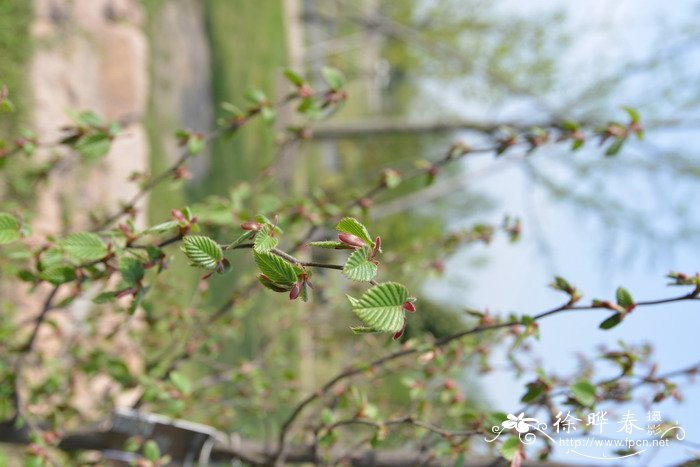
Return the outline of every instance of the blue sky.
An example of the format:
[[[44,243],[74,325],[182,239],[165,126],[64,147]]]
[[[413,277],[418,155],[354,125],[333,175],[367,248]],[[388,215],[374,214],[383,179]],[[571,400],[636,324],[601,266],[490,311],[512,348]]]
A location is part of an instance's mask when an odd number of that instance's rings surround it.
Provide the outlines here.
[[[516,165],[503,164],[504,168],[488,178],[470,179],[471,187],[485,191],[499,201],[493,220],[497,222],[504,213],[522,216],[525,229],[522,241],[514,246],[502,240],[488,247],[472,249],[450,260],[447,276],[458,271],[467,276],[469,287],[460,292],[449,286],[453,302],[496,311],[532,314],[561,304],[564,296],[547,287],[555,274],[564,276],[585,293],[585,299],[613,298],[618,285],[626,286],[637,300],[653,299],[680,295],[685,289],[667,287],[664,275],[671,270],[694,273],[700,270],[699,256],[695,242],[686,242],[675,246],[653,242],[639,243],[631,231],[618,232],[612,249],[605,249],[612,236],[605,224],[553,199],[528,179]],[[684,23],[696,13],[695,1],[590,0],[583,2],[542,0],[505,2],[508,7],[533,15],[561,7],[567,12],[568,25],[576,36],[563,67],[563,77],[575,81],[592,80],[613,70],[626,58],[642,58],[658,47],[665,34]],[[637,309],[621,326],[606,332],[598,330],[598,324],[608,315],[602,311],[581,312],[556,317],[541,323],[542,338],[535,346],[536,353],[542,356],[545,369],[567,375],[577,368],[576,354],[582,352],[592,357],[598,344],[613,346],[621,339],[631,344],[652,343],[662,373],[693,364],[700,360],[697,331],[700,327],[700,307],[697,302]],[[688,440],[700,442],[700,384],[683,386],[684,404],[664,403],[659,407],[665,418],[676,420],[686,431]],[[517,411],[527,378],[518,381],[507,371],[498,371],[484,379],[483,385],[495,408]],[[631,203],[647,203],[656,197],[659,189],[669,191],[695,189],[670,179],[660,186],[650,187],[646,176],[635,174],[610,180],[621,194],[634,193]],[[676,445],[659,449],[654,457],[631,458],[623,465],[663,465],[685,459],[686,447]],[[655,80],[668,80],[668,73],[631,81],[617,102],[610,102],[611,107],[636,104],[628,101],[655,87]],[[664,147],[677,142],[688,143],[696,139],[692,131],[680,132],[649,132],[648,142]],[[477,253],[488,258],[487,264],[470,274],[464,267]],[[664,231],[667,219],[650,211],[648,222]],[[494,163],[488,160],[469,162],[465,170],[467,174]],[[556,456],[566,462],[588,462],[560,449]],[[618,157],[632,157],[636,151],[646,158],[651,156],[633,145]],[[691,204],[687,219],[699,218],[697,208]],[[603,164],[600,151],[581,156],[595,161],[596,153]],[[633,406],[642,422],[647,410]],[[566,70],[587,70],[579,78]],[[493,358],[496,367],[505,365],[504,359]],[[691,73],[699,71],[689,63],[687,70]],[[437,287],[437,295],[445,288]]]

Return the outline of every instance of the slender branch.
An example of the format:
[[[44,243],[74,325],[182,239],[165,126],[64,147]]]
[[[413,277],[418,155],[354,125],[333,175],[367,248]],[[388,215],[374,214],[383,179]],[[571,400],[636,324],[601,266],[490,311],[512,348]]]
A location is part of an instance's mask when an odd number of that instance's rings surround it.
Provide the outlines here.
[[[339,382],[365,372],[375,369],[395,360],[417,353],[423,349],[412,347],[402,349],[388,354],[366,364],[351,367],[337,374],[320,387],[314,392],[308,395],[297,404],[283,424],[279,433],[276,463],[283,463],[289,434],[292,427],[305,408],[328,392]],[[486,332],[518,326],[522,324],[520,320],[515,319],[499,323],[480,325],[440,339],[433,344],[434,348],[440,348],[454,341],[470,335],[474,335]],[[602,309],[599,307],[590,305],[586,306],[576,306],[570,302],[552,309],[541,312],[532,316],[533,321],[539,321],[563,312]],[[692,292],[680,296],[655,300],[636,302],[637,307],[652,306],[690,300],[697,300],[700,292],[695,288]]]

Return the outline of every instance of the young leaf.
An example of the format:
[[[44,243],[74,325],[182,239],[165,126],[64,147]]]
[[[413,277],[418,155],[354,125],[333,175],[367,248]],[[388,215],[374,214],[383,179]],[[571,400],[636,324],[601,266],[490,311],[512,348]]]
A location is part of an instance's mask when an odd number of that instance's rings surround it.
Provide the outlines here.
[[[143,451],[143,455],[148,461],[155,462],[160,458],[160,450],[158,445],[154,440],[149,440],[144,444]]]
[[[583,380],[579,380],[570,387],[570,389],[575,400],[582,405],[586,407],[590,407],[593,406],[596,400],[596,390],[594,385],[587,381]]]
[[[183,242],[182,251],[186,254],[192,265],[209,269],[213,269],[217,267],[219,263],[223,258],[223,252],[220,246],[211,239],[205,236],[193,235],[188,235],[183,238]]]
[[[123,280],[126,285],[130,287],[135,286],[143,278],[145,271],[142,264],[137,259],[129,257],[123,257],[119,263],[119,269]]]
[[[181,373],[177,371],[173,371],[170,375],[170,380],[173,385],[182,393],[186,395],[192,391],[192,386],[190,380],[185,376]]]
[[[331,89],[335,91],[342,89],[344,85],[344,78],[341,72],[335,68],[329,67],[323,67],[322,72],[324,79]]]
[[[73,259],[77,261],[93,261],[102,259],[107,255],[108,251],[107,247],[100,237],[93,233],[87,232],[81,232],[70,235],[59,242],[59,246]]]
[[[397,283],[390,282],[379,284],[369,289],[359,300],[348,296],[355,313],[367,326],[380,332],[389,332],[393,333],[397,332],[403,328],[405,312],[404,313],[403,305],[408,298],[408,290],[402,285]]]
[[[14,217],[9,214],[4,213],[0,213],[0,244],[4,244],[12,242],[20,238],[19,229],[20,226],[18,221]]]
[[[287,292],[293,287],[293,284],[280,284],[276,283],[271,280],[267,276],[263,274],[259,274],[258,277],[259,282],[265,287],[278,293]]]
[[[376,333],[381,332],[371,327],[365,326],[354,326],[350,328],[353,333],[356,334],[362,334]]]
[[[77,152],[86,159],[91,160],[97,159],[103,157],[109,152],[111,145],[111,140],[109,134],[102,132],[98,132],[81,137],[76,143],[74,147]]]
[[[264,224],[255,236],[254,245],[254,251],[259,253],[268,252],[277,246],[278,242],[279,242],[278,238],[272,236],[272,227],[268,224]]]
[[[634,301],[630,293],[626,289],[622,287],[618,287],[616,292],[616,296],[617,304],[621,306],[626,309],[630,308],[634,305]]]
[[[254,252],[254,258],[260,272],[269,278],[273,283],[284,286],[288,285],[290,286],[297,282],[299,272],[298,268],[276,255],[264,252],[262,253]]]
[[[520,441],[518,437],[514,436],[505,440],[505,442],[500,446],[500,451],[503,457],[509,461],[511,461],[514,459],[517,452],[520,448]]]
[[[600,329],[607,330],[612,328],[616,326],[622,322],[623,317],[622,313],[616,313],[611,316],[603,321],[599,326]]]
[[[368,232],[365,226],[356,219],[351,217],[346,217],[341,220],[336,226],[337,231],[354,235],[360,238],[365,241],[368,245],[373,246],[374,242]]]
[[[375,277],[377,273],[377,265],[371,262],[372,248],[365,246],[356,250],[351,254],[344,266],[342,271],[345,276],[352,280],[359,281],[369,281]]]
[[[622,148],[625,142],[624,138],[617,137],[619,138],[615,138],[608,148],[605,153],[606,156],[614,156],[618,154]]]
[[[327,249],[353,249],[350,246],[338,241],[318,241],[314,242],[311,242],[307,244],[309,246]]]
[[[253,237],[256,233],[255,231],[246,231],[245,233],[238,237],[238,238],[228,245],[226,245],[225,249],[228,250],[236,248],[237,246],[241,244],[245,241]]]
[[[284,71],[284,75],[291,84],[298,87],[303,85],[304,83],[304,79],[299,75],[292,70],[290,69],[285,69]]]
[[[55,267],[52,267],[40,272],[39,277],[44,280],[54,285],[60,285],[75,280],[76,276],[74,269],[70,267],[66,266],[59,266]]]

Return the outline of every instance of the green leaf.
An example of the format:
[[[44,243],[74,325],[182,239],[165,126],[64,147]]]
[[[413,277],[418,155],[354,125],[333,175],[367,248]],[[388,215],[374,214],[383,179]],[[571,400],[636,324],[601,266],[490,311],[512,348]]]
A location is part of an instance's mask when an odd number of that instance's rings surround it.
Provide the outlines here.
[[[162,233],[169,231],[174,228],[178,227],[179,223],[173,220],[171,221],[167,221],[148,228],[142,232],[145,234]]]
[[[350,328],[353,333],[356,334],[378,333],[379,331],[371,327],[365,326],[354,326]]]
[[[120,260],[119,265],[120,273],[125,284],[130,287],[136,285],[144,277],[145,271],[143,265],[137,259],[129,257],[125,257]]]
[[[338,69],[330,67],[323,67],[321,71],[324,79],[331,89],[335,91],[342,89],[344,85],[344,78],[342,73]]]
[[[586,407],[591,407],[595,404],[596,398],[596,390],[594,385],[587,381],[583,380],[579,380],[579,381],[573,384],[570,389],[575,400],[580,404]]]
[[[191,265],[209,269],[215,269],[223,258],[223,252],[220,246],[211,239],[205,236],[193,235],[188,235],[183,238],[183,245],[181,249],[186,255],[190,261]]]
[[[192,386],[190,380],[181,373],[174,370],[170,375],[170,381],[179,391],[185,395],[189,394],[192,390]]]
[[[293,284],[279,284],[272,281],[265,275],[259,273],[258,278],[259,282],[265,287],[276,292],[287,292],[291,290]]]
[[[108,303],[114,300],[116,297],[118,293],[113,291],[111,292],[105,292],[101,293],[94,298],[93,298],[92,302],[96,304],[101,304]]]
[[[54,285],[60,285],[75,280],[76,276],[74,269],[70,267],[66,266],[57,266],[46,269],[39,274],[40,278]]]
[[[631,107],[627,106],[623,106],[622,109],[627,113],[630,118],[632,123],[638,123],[641,121],[641,117],[638,111],[635,109]]]
[[[317,241],[315,242],[311,242],[307,244],[309,246],[327,249],[351,249],[353,248],[341,242],[337,241]]]
[[[534,401],[538,399],[544,392],[544,388],[539,384],[533,384],[529,386],[529,387],[527,392],[522,396],[521,401],[523,403],[529,403]]]
[[[611,316],[603,321],[599,326],[600,329],[607,330],[612,328],[616,326],[622,322],[623,317],[622,313],[616,313]]]
[[[336,230],[340,232],[347,233],[354,235],[365,241],[368,245],[373,246],[374,242],[371,237],[365,226],[356,219],[351,217],[346,217],[341,220],[336,226]]]
[[[198,155],[205,149],[206,143],[203,136],[196,134],[191,134],[187,142],[187,150],[190,155]]]
[[[16,218],[9,214],[5,213],[0,213],[0,244],[6,244],[14,241],[20,238],[19,230],[20,226],[19,222]]]
[[[359,281],[369,281],[375,277],[377,273],[377,265],[371,262],[372,249],[370,247],[366,246],[354,251],[350,256],[344,266],[342,271],[345,276],[352,280]]]
[[[630,308],[634,305],[634,301],[630,293],[626,289],[622,287],[618,287],[616,292],[616,296],[617,304],[621,306],[626,309]]]
[[[262,107],[260,111],[261,117],[264,122],[268,125],[272,125],[274,122],[277,116],[276,110],[270,107]]]
[[[297,282],[298,274],[302,272],[298,268],[276,255],[268,253],[262,253],[254,252],[254,258],[260,272],[269,278],[272,282],[283,286],[287,285],[291,285]]]
[[[298,87],[303,85],[304,84],[304,80],[301,76],[290,69],[285,69],[283,73],[284,75],[291,84]]]
[[[146,459],[152,462],[156,462],[160,457],[160,450],[156,442],[152,440],[148,440],[144,445],[143,450],[143,454]]]
[[[249,88],[245,94],[245,98],[249,101],[254,104],[260,105],[267,102],[267,97],[265,93],[261,90],[256,88]]]
[[[408,292],[404,285],[391,282],[379,284],[369,289],[359,300],[348,296],[355,313],[367,326],[380,332],[397,332],[403,328],[405,313],[403,309],[403,305],[408,298]]]
[[[102,125],[102,121],[98,115],[91,111],[85,111],[81,112],[69,111],[69,115],[75,122],[77,124],[82,127],[98,127]]]
[[[277,246],[279,242],[278,238],[273,236],[273,228],[268,224],[264,224],[255,236],[254,245],[254,251],[259,253],[268,252],[273,249]]]
[[[107,255],[108,251],[107,247],[100,237],[94,233],[86,232],[80,232],[67,236],[59,242],[59,245],[67,255],[77,261],[93,261],[102,259]]]
[[[231,243],[227,245],[226,245],[225,249],[227,250],[236,248],[238,246],[247,240],[248,240],[253,237],[256,233],[257,232],[251,231],[244,233]]]
[[[86,159],[91,160],[97,159],[103,157],[109,152],[111,145],[111,140],[109,134],[102,132],[98,132],[81,137],[74,146],[75,150]]]
[[[500,450],[502,456],[509,461],[513,460],[517,452],[520,448],[520,441],[518,437],[510,437],[501,445]]]
[[[622,148],[625,142],[625,138],[615,138],[608,148],[605,153],[606,156],[614,156],[618,154]]]

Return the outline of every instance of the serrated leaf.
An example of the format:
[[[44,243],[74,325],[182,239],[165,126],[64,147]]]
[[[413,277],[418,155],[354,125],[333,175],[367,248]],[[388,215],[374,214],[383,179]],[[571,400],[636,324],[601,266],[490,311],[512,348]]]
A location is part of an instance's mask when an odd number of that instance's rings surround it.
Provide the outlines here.
[[[19,222],[16,218],[9,214],[5,213],[0,213],[0,244],[6,244],[14,241],[20,238],[19,230],[20,226]]]
[[[403,305],[408,298],[408,292],[404,285],[391,282],[379,284],[369,289],[359,300],[349,297],[354,312],[367,326],[382,332],[397,332],[403,328],[405,313],[403,309]]]
[[[279,242],[278,238],[277,238],[272,235],[272,231],[273,227],[268,224],[264,224],[260,229],[255,236],[254,245],[254,251],[259,253],[268,252],[276,247]]]
[[[616,291],[616,296],[617,304],[621,306],[626,309],[628,309],[634,305],[634,301],[630,293],[626,289],[622,287],[618,287]]]
[[[183,242],[182,251],[186,254],[192,265],[204,268],[211,269],[216,268],[224,256],[221,247],[211,239],[205,236],[195,235],[188,235],[183,238]]]
[[[590,407],[594,405],[596,400],[596,390],[594,385],[587,381],[581,380],[572,385],[570,389],[575,400],[580,404],[586,407]]]
[[[335,91],[342,89],[344,85],[344,78],[342,73],[338,69],[330,67],[323,67],[321,71],[324,79],[331,89]]]
[[[75,150],[83,157],[89,160],[97,159],[103,157],[109,152],[111,145],[111,140],[109,134],[102,132],[98,132],[81,137],[74,145]]]
[[[39,273],[39,277],[44,280],[54,285],[60,285],[75,280],[76,276],[75,271],[73,268],[66,266],[58,266],[54,267],[48,268]]]
[[[93,261],[102,259],[107,255],[108,250],[106,245],[98,235],[90,232],[80,232],[67,236],[59,242],[59,245],[68,256],[77,261]]]
[[[315,242],[311,242],[307,244],[309,246],[327,249],[353,249],[352,247],[341,242],[337,241],[317,241]]]
[[[349,279],[357,281],[370,281],[377,275],[377,265],[371,262],[372,249],[366,246],[355,250],[349,257],[343,268],[343,274]]]
[[[370,246],[374,246],[374,242],[365,226],[356,219],[351,217],[346,217],[341,220],[336,226],[336,230],[340,232],[347,233],[354,235],[360,238],[364,241]]]
[[[272,282],[283,286],[287,285],[291,285],[297,282],[299,272],[298,268],[276,255],[269,253],[262,253],[254,252],[254,258],[260,272],[269,278]]]
[[[622,313],[616,313],[603,321],[599,326],[600,329],[608,330],[616,326],[622,322],[623,317]]]

